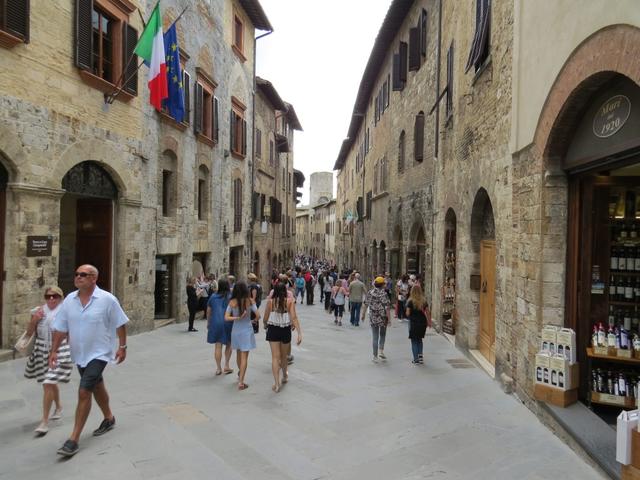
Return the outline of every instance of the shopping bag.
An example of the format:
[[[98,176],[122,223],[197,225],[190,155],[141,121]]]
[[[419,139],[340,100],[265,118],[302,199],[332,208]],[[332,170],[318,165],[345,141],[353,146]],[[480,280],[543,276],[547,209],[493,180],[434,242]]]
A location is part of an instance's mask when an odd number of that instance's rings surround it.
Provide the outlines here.
[[[627,465],[631,463],[631,442],[632,430],[637,427],[640,414],[640,410],[634,410],[632,411],[622,411],[617,418],[616,449],[616,460],[623,465]]]
[[[35,338],[35,334],[28,336],[26,330],[19,338],[14,346],[15,350],[24,355],[29,353]]]

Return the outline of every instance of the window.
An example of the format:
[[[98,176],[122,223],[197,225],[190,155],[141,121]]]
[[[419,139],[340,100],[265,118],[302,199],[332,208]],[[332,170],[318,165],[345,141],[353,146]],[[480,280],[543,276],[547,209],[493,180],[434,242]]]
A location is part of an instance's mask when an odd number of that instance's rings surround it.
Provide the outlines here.
[[[269,143],[269,165],[273,166],[274,164],[274,144],[273,140],[270,140]]]
[[[378,193],[379,173],[379,161],[376,161],[376,162],[374,166],[374,185],[373,189],[374,193]]]
[[[393,83],[392,87],[394,91],[401,91],[403,90],[407,80],[407,72],[408,64],[407,60],[408,50],[408,46],[406,42],[400,42],[399,47],[399,53],[393,55]]]
[[[372,219],[372,191],[368,191],[366,195],[366,215],[368,219]]]
[[[238,15],[234,13],[233,34],[233,38],[232,49],[241,60],[245,62],[246,58],[244,55],[244,25],[242,21]]]
[[[453,83],[454,61],[454,46],[453,41],[448,49],[447,56],[447,83],[446,90],[446,113],[447,119],[451,117],[453,109]]]
[[[420,49],[422,57],[426,57],[427,51],[427,25],[428,21],[427,12],[425,9],[422,9],[420,19]]]
[[[257,158],[261,158],[262,152],[262,134],[261,130],[256,128],[256,144],[255,149]]]
[[[29,22],[30,4],[29,0],[0,0],[0,46],[9,48],[19,43],[29,43]]]
[[[411,71],[415,71],[419,70],[420,66],[421,59],[420,42],[420,22],[417,27],[409,29],[409,50],[408,69]]]
[[[424,140],[425,122],[425,118],[424,114],[421,110],[416,116],[415,120],[414,129],[414,158],[416,162],[422,162],[424,158]]]
[[[244,119],[244,113],[246,108],[244,104],[234,97],[232,97],[232,108],[230,114],[230,145],[231,153],[237,158],[244,158],[246,155],[246,134],[247,127],[246,122]]]
[[[379,175],[380,179],[379,182],[380,192],[386,192],[388,187],[387,170],[387,160],[385,155],[380,162]]]
[[[137,56],[132,54],[138,39],[137,30],[128,24],[129,17],[136,9],[128,7],[128,3],[112,0],[78,0],[76,4],[75,41],[75,64],[80,70],[80,74],[85,82],[105,93],[111,94],[122,85],[124,94],[115,98],[126,100],[137,94],[137,73],[138,67]]]
[[[183,64],[183,69],[182,73],[183,79],[184,103],[184,114],[183,123],[189,126],[190,122],[191,107],[190,98],[190,87],[191,79],[190,75],[186,70]]]
[[[170,216],[171,196],[173,183],[173,174],[171,171],[163,170],[162,175],[162,216],[166,217]]]
[[[218,142],[219,129],[218,110],[219,110],[218,99],[214,96],[214,92],[217,85],[202,69],[196,68],[197,80],[194,86],[195,100],[194,123],[194,132],[199,140],[212,146]]]
[[[177,194],[178,196],[176,175],[177,167],[177,158],[174,152],[170,150],[166,150],[159,158],[158,167],[158,179],[157,184],[162,186],[158,190],[158,203],[162,208],[162,217],[175,217],[177,209]]]
[[[398,153],[398,173],[402,173],[404,171],[405,149],[405,133],[406,132],[402,131],[399,138]]]
[[[476,72],[480,69],[489,56],[489,48],[491,5],[490,0],[476,0],[476,13],[475,32],[465,69],[466,74],[473,65]]]
[[[408,59],[408,44],[401,41],[399,45],[400,65],[400,79],[403,83],[407,83]]]
[[[234,222],[234,232],[242,232],[242,183],[241,179],[235,179],[233,185],[233,200]]]

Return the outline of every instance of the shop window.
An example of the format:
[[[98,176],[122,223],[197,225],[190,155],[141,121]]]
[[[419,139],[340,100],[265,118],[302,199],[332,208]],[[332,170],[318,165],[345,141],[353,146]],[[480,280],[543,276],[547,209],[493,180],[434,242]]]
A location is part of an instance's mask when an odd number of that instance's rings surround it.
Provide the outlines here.
[[[244,62],[246,58],[244,54],[244,24],[238,15],[234,13],[233,34],[233,38],[232,49],[237,56]]]
[[[219,131],[219,126],[218,113],[219,109],[218,100],[214,94],[217,84],[206,74],[199,68],[197,68],[197,79],[194,85],[195,106],[194,113],[194,131],[197,139],[211,146],[215,145],[218,141]]]
[[[473,67],[476,72],[481,68],[489,56],[490,48],[490,41],[489,43],[490,32],[491,0],[476,0],[476,9],[475,32],[465,69],[465,74]]]
[[[242,232],[242,183],[241,179],[235,179],[233,185],[233,200],[234,222],[234,232]]]
[[[0,46],[9,48],[20,43],[29,43],[30,9],[30,0],[0,0]]]
[[[247,125],[244,116],[246,108],[244,104],[234,97],[232,97],[232,106],[230,114],[230,140],[231,152],[234,157],[242,159],[246,156],[246,143]]]
[[[133,54],[138,38],[137,30],[129,25],[129,15],[136,11],[133,6],[129,7],[129,3],[112,0],[78,0],[76,4],[75,41],[75,65],[79,68],[82,79],[94,88],[108,94],[114,93],[118,87],[123,86],[123,91],[115,98],[127,100],[137,93],[137,76],[138,66],[137,55]]]

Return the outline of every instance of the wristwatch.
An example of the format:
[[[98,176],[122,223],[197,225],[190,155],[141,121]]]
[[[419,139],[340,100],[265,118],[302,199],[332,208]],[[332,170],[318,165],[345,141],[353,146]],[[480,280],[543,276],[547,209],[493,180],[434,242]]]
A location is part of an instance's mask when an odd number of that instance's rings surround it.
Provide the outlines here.
[[[125,350],[127,349],[127,345],[121,345],[120,344],[119,349],[123,349]]]

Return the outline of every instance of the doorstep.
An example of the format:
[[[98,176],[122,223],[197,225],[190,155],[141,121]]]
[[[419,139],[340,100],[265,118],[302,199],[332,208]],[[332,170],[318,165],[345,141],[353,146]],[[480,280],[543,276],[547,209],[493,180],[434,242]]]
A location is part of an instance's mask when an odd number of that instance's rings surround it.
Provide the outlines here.
[[[602,419],[590,410],[583,403],[578,402],[568,407],[563,408],[544,403],[538,402],[541,407],[547,411],[584,450],[612,479],[621,480],[621,466],[616,460],[616,431]]]
[[[481,353],[479,350],[471,350],[470,348],[469,352],[472,357],[487,374],[493,379],[495,379],[495,366],[490,363]]]
[[[168,325],[171,324],[175,323],[175,319],[171,318],[167,319],[154,319],[154,330]]]

